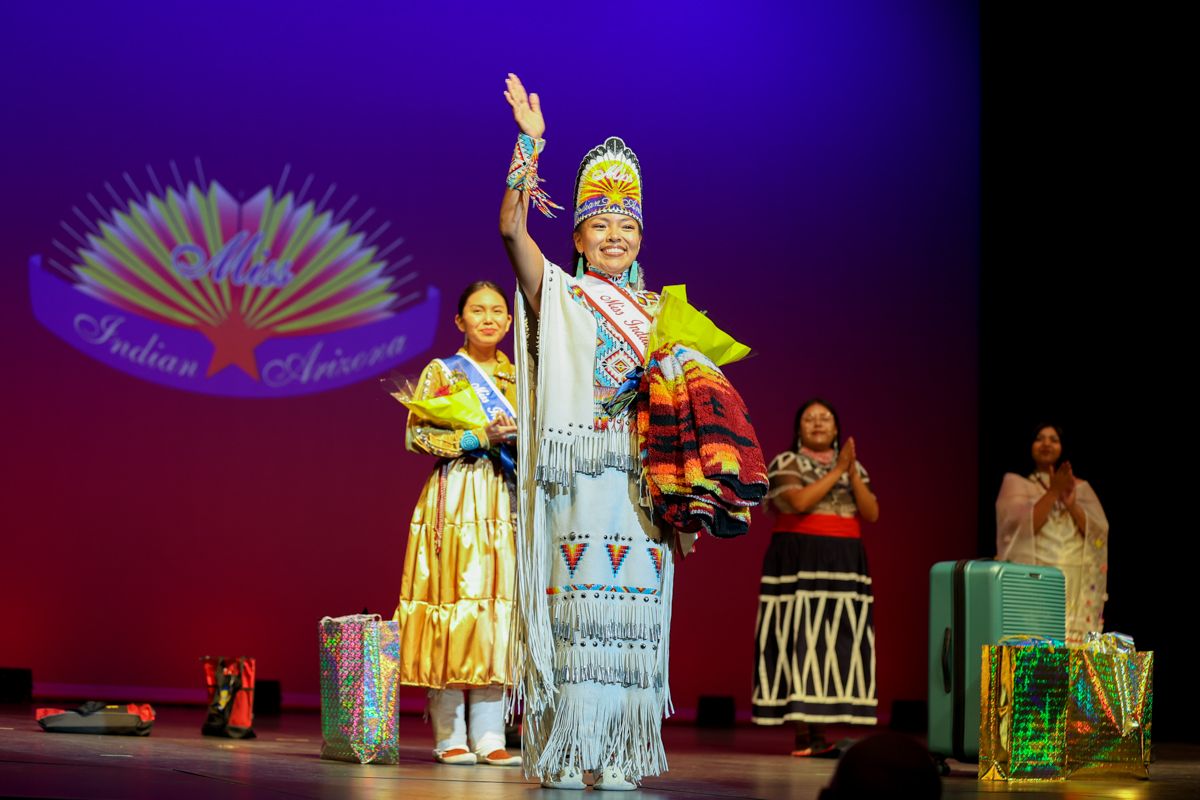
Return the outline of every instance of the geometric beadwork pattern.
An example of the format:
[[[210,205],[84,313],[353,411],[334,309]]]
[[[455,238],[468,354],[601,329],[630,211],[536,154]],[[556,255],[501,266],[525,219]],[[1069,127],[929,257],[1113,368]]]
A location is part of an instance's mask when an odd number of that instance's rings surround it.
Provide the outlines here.
[[[568,296],[591,313],[596,323],[596,344],[593,368],[594,400],[594,422],[604,428],[612,418],[603,405],[612,397],[613,391],[622,386],[631,370],[642,364],[643,360],[600,310],[594,307],[579,285],[571,285],[568,290]],[[660,298],[657,293],[627,287],[636,305],[651,319],[656,314]]]
[[[548,587],[546,591],[548,595],[568,594],[574,592],[584,593],[591,592],[600,592],[654,597],[660,594],[659,588],[616,585],[612,585],[600,583],[581,583]]]
[[[617,576],[626,557],[630,549],[630,545],[620,545],[608,544],[607,547],[609,559],[614,578]]]
[[[645,548],[654,566],[657,575],[660,581],[662,577],[663,555],[663,549],[652,545]]]
[[[608,378],[609,385],[620,386],[628,373],[638,365],[631,353],[623,348],[614,348],[598,360],[598,371]]]
[[[586,542],[572,544],[564,543],[560,545],[562,555],[570,575],[573,578],[580,561],[588,546]]]

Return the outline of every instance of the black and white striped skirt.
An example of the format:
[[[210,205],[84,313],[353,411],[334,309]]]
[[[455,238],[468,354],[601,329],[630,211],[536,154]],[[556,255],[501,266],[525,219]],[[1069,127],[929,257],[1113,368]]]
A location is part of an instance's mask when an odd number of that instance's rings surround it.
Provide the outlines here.
[[[776,531],[765,554],[756,627],[756,665],[751,719],[760,725],[778,725],[787,722],[876,724],[875,644],[872,584],[861,539]]]

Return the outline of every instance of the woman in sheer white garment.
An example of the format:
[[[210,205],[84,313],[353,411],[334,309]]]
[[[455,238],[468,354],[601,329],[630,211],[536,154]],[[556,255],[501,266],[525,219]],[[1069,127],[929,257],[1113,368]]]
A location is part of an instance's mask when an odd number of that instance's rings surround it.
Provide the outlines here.
[[[1068,643],[1080,644],[1089,632],[1103,630],[1103,609],[1107,596],[1108,521],[1097,497],[1089,483],[1075,477],[1070,462],[1062,460],[1063,449],[1061,429],[1053,425],[1042,425],[1037,430],[1031,448],[1035,471],[1027,476],[1006,473],[996,502],[997,524],[997,560],[1058,567],[1066,576],[1066,626]]]

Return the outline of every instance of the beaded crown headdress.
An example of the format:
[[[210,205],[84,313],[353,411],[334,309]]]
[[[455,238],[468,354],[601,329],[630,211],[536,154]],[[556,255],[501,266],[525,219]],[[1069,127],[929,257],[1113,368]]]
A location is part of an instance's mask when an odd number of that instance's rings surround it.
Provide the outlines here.
[[[604,143],[591,149],[582,160],[575,180],[574,197],[574,226],[588,218],[602,214],[611,213],[627,215],[637,220],[639,225],[643,224],[642,203],[642,175],[637,155],[618,137],[609,137]]]

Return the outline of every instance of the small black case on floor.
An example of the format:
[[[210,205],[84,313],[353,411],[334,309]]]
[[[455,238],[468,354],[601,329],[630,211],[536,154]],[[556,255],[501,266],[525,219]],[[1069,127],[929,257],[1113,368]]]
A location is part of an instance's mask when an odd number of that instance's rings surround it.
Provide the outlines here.
[[[35,713],[38,724],[47,732],[146,736],[150,734],[155,716],[153,709],[147,704],[110,705],[97,701],[90,701],[73,710],[38,708]]]

